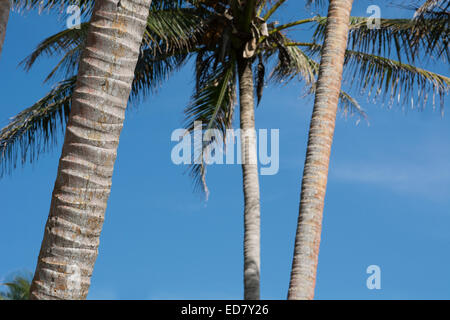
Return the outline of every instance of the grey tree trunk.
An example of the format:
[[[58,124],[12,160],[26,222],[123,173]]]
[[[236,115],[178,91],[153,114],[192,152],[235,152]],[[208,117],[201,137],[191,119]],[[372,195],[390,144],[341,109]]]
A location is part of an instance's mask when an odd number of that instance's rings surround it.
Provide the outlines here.
[[[5,38],[7,27],[9,17],[10,9],[10,1],[8,0],[0,0],[0,57],[2,56],[1,55]]]
[[[147,21],[151,0],[97,0],[91,20],[86,47],[81,60],[76,87],[73,96],[71,111],[68,122],[48,219],[34,277],[31,288],[31,299],[85,299],[88,293],[91,277],[98,252],[99,240],[110,190],[117,149],[142,38]]]
[[[324,201],[325,197],[331,148],[334,134],[335,122],[342,77],[345,49],[346,51],[349,26],[349,21],[353,0],[330,0],[328,12],[328,22],[326,29],[313,112],[310,126],[306,157],[304,169],[298,222],[288,299],[313,299],[315,286],[322,225]]]
[[[260,201],[256,138],[255,125],[254,89],[253,76],[250,60],[242,59],[239,62],[240,115],[241,143],[244,201],[244,299],[249,300],[260,300]]]

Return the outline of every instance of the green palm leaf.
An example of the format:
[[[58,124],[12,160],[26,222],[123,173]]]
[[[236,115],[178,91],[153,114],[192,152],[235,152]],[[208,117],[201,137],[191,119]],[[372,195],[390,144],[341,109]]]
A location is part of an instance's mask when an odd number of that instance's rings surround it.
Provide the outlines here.
[[[367,120],[368,118],[367,114],[358,102],[358,101],[345,91],[341,90],[340,92],[339,99],[339,106],[346,116],[349,112],[349,110],[352,115],[355,111],[359,116]]]
[[[399,62],[404,55],[408,61],[414,61],[418,56],[419,50],[424,50],[424,57],[432,53],[437,57],[444,54],[448,62],[449,51],[448,47],[450,30],[449,30],[448,15],[446,21],[436,17],[419,20],[409,19],[380,19],[380,28],[369,28],[367,23],[369,19],[362,17],[352,17],[350,22],[351,24],[349,33],[348,48],[354,50],[372,54],[381,55],[388,57],[392,54],[396,55]],[[313,38],[315,42],[323,43],[325,29],[327,18],[316,18],[317,25]]]
[[[419,42],[426,33],[427,45],[425,49],[425,55],[433,53],[437,56],[442,56],[448,60],[449,60],[449,42],[450,34],[449,30],[450,16],[450,2],[447,0],[427,0],[423,5],[416,9],[414,16],[414,20],[417,24],[417,26],[413,33],[412,40],[412,45],[416,50]],[[426,21],[435,21],[434,25],[427,28],[420,27],[426,25]],[[445,38],[442,42],[441,38]]]
[[[0,131],[0,177],[5,173],[10,173],[12,169],[16,167],[19,154],[21,163],[32,162],[37,158],[40,153],[48,150],[56,141],[57,135],[55,131],[63,126],[67,121],[71,103],[71,96],[77,79],[74,77],[60,83],[43,98],[33,105],[12,118],[8,125]]]
[[[450,78],[415,66],[380,56],[352,50],[346,50],[344,69],[344,81],[354,87],[359,89],[363,92],[367,93],[369,97],[373,96],[374,100],[379,97],[384,99],[389,98],[389,104],[392,105],[395,101],[399,104],[412,104],[412,106],[419,105],[422,110],[427,104],[430,92],[432,93],[433,109],[435,106],[435,99],[437,94],[440,99],[441,113],[444,109],[444,96],[448,91],[450,83]],[[298,45],[309,47],[309,52],[313,55],[317,55],[321,49],[321,45],[313,43],[291,43],[291,45]]]
[[[418,105],[421,109],[426,107],[430,91],[432,93],[433,109],[435,106],[435,98],[437,94],[440,99],[441,112],[444,112],[444,97],[448,90],[450,83],[450,78],[415,66],[379,56],[355,51],[347,50],[346,55],[344,75],[349,76],[348,81],[354,86],[365,92],[370,96],[374,93],[374,99],[380,96],[384,98],[389,97],[390,104],[394,103],[394,100],[405,105],[411,104],[412,108]]]
[[[299,77],[299,80],[303,80],[307,84],[314,83],[318,70],[318,65],[314,60],[309,57],[307,53],[302,50],[297,46],[290,45],[290,39],[280,34],[281,39],[275,40],[275,45],[277,49],[278,56],[277,63],[270,75],[270,80],[281,83],[293,80],[295,77]]]
[[[219,130],[224,142],[226,141],[226,130],[232,127],[232,123],[234,114],[234,109],[236,102],[236,89],[237,69],[235,60],[232,59],[224,64],[217,67],[214,71],[203,77],[199,88],[193,96],[189,105],[185,111],[185,128],[190,131],[195,130],[197,121],[202,123],[201,130]],[[215,141],[209,141],[193,147],[197,150],[199,157],[194,159],[193,163],[190,167],[190,173],[194,180],[195,187],[202,187],[203,191],[208,195],[208,190],[205,179],[206,171],[204,156],[204,152],[207,147],[211,145]]]
[[[149,16],[147,28],[143,40],[142,50],[152,49],[153,55],[166,55],[167,53],[176,54],[193,50],[196,38],[202,31],[202,20],[192,12],[192,9],[184,9],[170,8],[158,10],[152,8]],[[89,25],[88,23],[82,23],[79,29],[66,29],[42,41],[34,51],[26,58],[21,63],[27,71],[43,56],[51,57],[55,55],[62,54],[63,56],[45,79],[47,81],[58,75],[67,78],[76,74],[80,57],[84,47]]]
[[[61,75],[65,78],[70,77],[77,73],[79,59],[84,46],[88,30],[89,23],[82,23],[79,29],[66,29],[42,41],[32,53],[21,62],[27,72],[29,71],[38,60],[40,58],[44,56],[50,57],[56,55],[63,54],[62,58],[52,70],[45,80],[48,81],[56,75]]]
[[[149,47],[153,47],[160,52],[180,51],[181,50],[188,51],[194,48],[199,36],[203,32],[204,20],[191,8],[178,8],[160,9],[152,8],[148,18],[147,28],[144,37],[144,43]]]
[[[438,14],[446,12],[449,7],[450,7],[450,3],[446,0],[427,0],[416,10],[415,14],[415,18],[422,18],[431,15]]]

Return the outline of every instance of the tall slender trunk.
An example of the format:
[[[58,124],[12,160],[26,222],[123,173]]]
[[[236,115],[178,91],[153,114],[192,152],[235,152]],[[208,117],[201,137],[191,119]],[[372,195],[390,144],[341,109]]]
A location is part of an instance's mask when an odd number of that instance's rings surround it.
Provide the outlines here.
[[[238,64],[239,70],[240,110],[241,146],[243,180],[244,202],[244,300],[260,300],[260,202],[256,139],[255,124],[254,95],[254,91],[253,74],[251,66],[251,61],[246,59],[240,59]]]
[[[328,20],[322,54],[314,106],[309,134],[303,178],[298,222],[288,299],[313,299],[315,285],[322,225],[324,201],[325,197],[330,155],[334,132],[339,95],[341,84],[345,50],[347,46],[350,13],[353,0],[330,0],[328,12]]]
[[[34,277],[31,288],[31,299],[85,299],[88,293],[91,277],[98,252],[99,240],[110,190],[116,154],[141,42],[147,21],[151,0],[97,0],[95,5],[87,40],[86,48],[80,63],[77,84],[73,95],[72,106],[68,122],[48,219]]]
[[[10,1],[8,0],[0,0],[0,56],[1,56],[3,45],[5,38],[9,16],[10,10]]]

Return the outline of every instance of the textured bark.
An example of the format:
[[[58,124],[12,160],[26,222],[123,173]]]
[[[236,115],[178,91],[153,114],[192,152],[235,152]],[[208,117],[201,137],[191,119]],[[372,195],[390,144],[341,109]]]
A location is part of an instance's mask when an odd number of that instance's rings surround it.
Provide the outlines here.
[[[303,175],[299,215],[288,299],[313,299],[315,286],[322,225],[324,201],[325,197],[330,156],[335,126],[336,115],[341,84],[345,50],[347,45],[350,12],[352,7],[352,0],[332,0],[329,5],[328,20],[323,48],[313,112],[310,127],[306,157]]]
[[[88,293],[91,277],[98,252],[99,240],[110,190],[113,171],[120,136],[141,42],[149,11],[151,0],[98,0],[95,5],[88,35],[86,48],[81,59],[76,87],[73,96],[72,107],[68,122],[48,219],[35,273],[31,288],[31,299],[85,299]]]
[[[253,75],[250,60],[241,59],[239,63],[240,112],[241,142],[242,165],[243,177],[244,207],[244,299],[249,300],[260,300],[260,202],[256,139],[255,126],[254,90]]]
[[[2,51],[3,45],[5,38],[9,16],[10,10],[10,1],[8,0],[0,0],[0,58]]]

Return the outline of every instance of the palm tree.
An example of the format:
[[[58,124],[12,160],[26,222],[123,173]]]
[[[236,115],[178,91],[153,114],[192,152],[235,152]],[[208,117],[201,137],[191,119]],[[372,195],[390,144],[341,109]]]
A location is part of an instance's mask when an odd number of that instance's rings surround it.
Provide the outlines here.
[[[80,60],[77,82],[73,94],[71,111],[69,116],[63,148],[52,198],[52,202],[35,273],[30,292],[31,299],[86,299],[90,284],[90,280],[98,251],[99,239],[111,186],[111,181],[121,129],[123,125],[125,110],[130,93],[141,42],[145,28],[151,0],[123,0],[118,3],[111,1],[96,1],[87,36],[86,47]]]
[[[306,68],[298,64],[298,57],[286,51],[282,39],[283,35],[268,20],[281,3],[266,8],[266,1],[251,0],[242,4],[237,1],[219,1],[215,2],[205,1],[201,5],[207,7],[209,13],[205,18],[205,34],[197,49],[196,68],[196,88],[191,103],[186,110],[186,127],[190,130],[194,130],[198,122],[202,122],[202,128],[208,133],[209,129],[219,130],[223,141],[226,141],[226,130],[232,126],[237,95],[235,90],[239,88],[242,169],[243,175],[244,214],[244,300],[260,300],[260,198],[255,127],[255,91],[260,102],[265,79],[265,65],[268,59],[278,54],[279,59],[275,73],[280,79],[285,77],[296,68],[295,72],[302,73]],[[191,174],[207,193],[206,178],[205,152],[216,140],[212,139],[200,146],[199,158],[192,167]],[[265,7],[267,12],[265,16],[260,16]],[[255,62],[257,62],[257,72],[253,71]],[[257,84],[254,83],[255,73]]]
[[[450,18],[450,2],[446,0],[426,0],[423,4],[415,9],[414,19],[416,22],[416,27],[411,36],[412,47],[416,52],[420,47],[419,43],[423,40],[425,34],[427,34],[426,39],[427,45],[425,49],[425,55],[438,57],[442,55],[444,59],[449,60],[449,49],[450,35],[448,31]],[[430,24],[426,22],[432,19],[435,23]]]
[[[257,152],[255,130],[255,113],[253,71],[252,67],[255,47],[252,54],[248,52],[249,43],[256,43],[258,37],[252,34],[252,25],[257,17],[257,1],[251,0],[244,4],[234,3],[228,13],[226,3],[214,5],[216,17],[212,18],[207,30],[212,31],[216,34],[223,27],[223,38],[218,41],[209,38],[205,45],[210,47],[202,48],[198,54],[197,77],[206,79],[205,83],[199,83],[192,105],[187,109],[188,119],[194,123],[200,120],[206,120],[205,129],[216,128],[212,126],[212,121],[216,121],[217,112],[221,106],[221,97],[214,99],[209,107],[213,107],[214,111],[211,117],[203,118],[204,107],[198,98],[211,93],[215,94],[218,89],[230,92],[230,99],[226,100],[229,117],[233,117],[233,111],[235,102],[233,98],[237,77],[239,87],[241,144],[244,202],[244,300],[260,300],[260,197],[258,173],[258,167],[255,161]],[[220,64],[224,66],[222,75],[219,70],[210,69],[209,63]],[[216,90],[211,80],[217,77],[216,70],[222,78]],[[208,52],[213,55],[210,61],[201,61]],[[247,35],[243,37],[237,36],[237,33]],[[226,19],[218,18],[222,13]],[[213,77],[204,73],[206,69]],[[220,51],[217,55],[215,51],[218,47]],[[192,122],[188,127],[192,129]],[[232,33],[234,28],[236,34]],[[217,118],[219,122],[224,121]],[[202,161],[204,159],[202,151]]]
[[[326,189],[329,161],[333,137],[345,56],[349,26],[350,13],[352,8],[353,0],[330,0],[324,43],[322,48],[319,72],[316,88],[315,102],[311,121],[303,176],[299,217],[288,299],[313,299],[319,250],[324,201]]]
[[[321,49],[321,61],[316,89],[315,103],[311,121],[303,176],[299,214],[288,299],[313,299],[314,295],[323,216],[323,211],[331,149],[333,139],[338,100],[344,63],[353,57],[362,61],[367,58],[367,54],[346,50],[350,20],[350,29],[359,22],[349,19],[353,0],[332,0],[329,5],[327,22],[324,29],[317,29],[316,34],[321,32],[324,37],[324,45],[315,47]],[[422,18],[418,21],[397,21],[393,23],[383,20],[383,25],[390,23],[390,29],[395,32],[391,39],[387,38],[376,44],[386,30],[382,28],[381,32],[369,32],[365,30],[359,30],[372,35],[368,37],[361,37],[361,32],[354,32],[351,36],[351,43],[355,46],[361,46],[366,51],[371,44],[374,51],[378,49],[380,53],[384,44],[387,48],[390,41],[395,41],[397,45],[397,53],[400,61],[402,52],[411,61],[415,60],[419,54],[418,49],[425,48],[427,54],[439,51],[438,56],[446,52],[448,58],[448,21],[443,26],[439,17],[433,17],[426,19]],[[361,72],[369,69],[369,75],[383,70],[364,63]],[[412,96],[413,84],[403,79],[407,96]],[[442,77],[437,81],[441,81],[446,90],[450,82],[448,77]],[[399,42],[410,41],[409,46],[404,46],[401,52]],[[394,70],[405,65],[400,62],[394,62]],[[381,90],[384,78],[384,74],[379,84],[378,95]],[[386,58],[376,57],[381,62],[388,63]],[[444,91],[439,88],[439,95],[443,95]],[[427,72],[416,68],[420,72]],[[393,74],[389,70],[389,77]],[[410,27],[404,28],[405,24]]]
[[[7,287],[7,290],[4,292],[0,292],[0,300],[28,300],[29,298],[30,286],[31,282],[32,274],[16,274],[12,279],[12,280],[5,283],[0,283],[0,287],[2,285]]]
[[[131,98],[136,98],[146,93],[180,67],[191,57],[196,56],[196,88],[190,104],[186,110],[186,128],[193,130],[197,121],[202,121],[203,129],[218,129],[225,141],[226,129],[232,126],[237,87],[240,86],[241,104],[241,127],[254,129],[254,119],[253,90],[260,103],[265,82],[278,83],[297,79],[304,80],[312,93],[316,87],[315,82],[319,69],[316,59],[321,49],[327,18],[315,17],[277,25],[270,18],[286,1],[280,0],[270,7],[266,1],[257,1],[256,11],[232,1],[233,7],[218,1],[191,1],[179,4],[177,9],[152,6],[133,81]],[[80,30],[66,30],[43,41],[24,63],[28,69],[44,54],[62,53],[63,57],[46,79],[48,80],[62,74],[66,79],[58,84],[48,95],[15,117],[0,133],[0,173],[6,173],[16,166],[17,152],[22,163],[35,160],[39,153],[48,149],[55,140],[59,120],[65,122],[71,106],[71,98],[74,88],[80,53],[84,46],[88,26],[84,23]],[[375,96],[397,97],[400,92],[405,93],[405,100],[413,96],[411,89],[416,86],[423,92],[433,90],[440,94],[445,91],[449,83],[448,78],[389,58],[388,48],[394,41],[404,45],[408,43],[404,35],[409,34],[415,25],[408,19],[382,19],[380,30],[367,29],[367,18],[351,18],[352,47],[344,53],[347,76],[355,79],[354,84],[360,84],[360,90],[375,91]],[[245,244],[244,255],[244,297],[259,298],[259,189],[257,185],[257,166],[248,161],[243,163],[245,206],[245,238],[250,240]],[[311,42],[299,42],[289,38],[285,31],[306,23],[315,24],[317,29]],[[191,172],[197,184],[207,189],[205,181],[206,168],[203,153],[211,143],[200,145],[200,161],[193,165]],[[344,91],[340,91],[339,99],[344,110],[353,109],[364,115],[357,101]],[[246,143],[242,143],[244,158],[250,159],[254,154],[255,147],[250,135]],[[275,67],[267,78],[265,69],[273,60]],[[249,19],[250,14],[250,33],[247,28]]]

